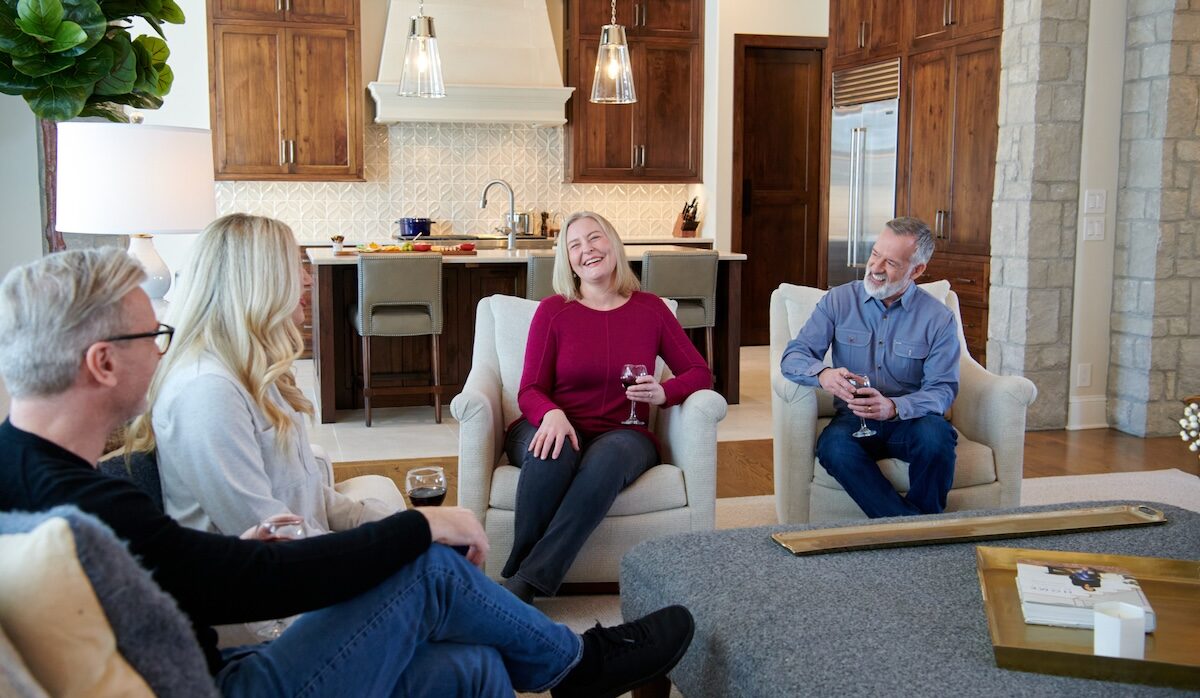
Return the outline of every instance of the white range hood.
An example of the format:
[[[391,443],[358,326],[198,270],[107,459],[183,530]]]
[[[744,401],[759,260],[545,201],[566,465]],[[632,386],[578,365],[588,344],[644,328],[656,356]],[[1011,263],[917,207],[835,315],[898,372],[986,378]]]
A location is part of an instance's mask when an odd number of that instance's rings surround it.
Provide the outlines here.
[[[425,0],[424,15],[433,17],[447,95],[443,98],[418,98],[397,96],[410,18],[417,13],[417,0],[391,0],[385,32],[378,80],[367,85],[376,105],[376,123],[425,122],[521,123],[554,127],[566,123],[565,104],[575,88],[564,87],[545,0]]]

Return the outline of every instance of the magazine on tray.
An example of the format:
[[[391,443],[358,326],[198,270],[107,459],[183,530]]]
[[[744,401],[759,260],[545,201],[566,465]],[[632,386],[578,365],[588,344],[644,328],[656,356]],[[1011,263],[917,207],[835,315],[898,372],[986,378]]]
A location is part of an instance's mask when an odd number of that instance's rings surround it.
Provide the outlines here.
[[[1137,580],[1125,569],[1112,567],[1034,560],[1017,560],[1017,585],[1025,623],[1080,628],[1093,628],[1093,606],[1102,602],[1126,602],[1144,609],[1146,633],[1155,629],[1155,615]]]

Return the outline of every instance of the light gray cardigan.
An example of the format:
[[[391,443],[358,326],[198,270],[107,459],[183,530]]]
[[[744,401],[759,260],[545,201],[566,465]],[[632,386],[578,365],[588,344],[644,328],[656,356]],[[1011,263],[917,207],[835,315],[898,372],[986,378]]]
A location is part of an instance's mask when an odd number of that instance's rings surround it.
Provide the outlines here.
[[[269,516],[287,512],[303,517],[308,535],[350,529],[363,522],[381,519],[393,513],[391,508],[374,498],[358,502],[335,491],[322,464],[317,462],[309,444],[305,415],[290,408],[274,385],[267,396],[291,417],[292,427],[282,450],[276,442],[276,430],[239,381],[210,354],[175,367],[165,380],[153,407],[153,421],[166,513],[190,528],[236,536]]]

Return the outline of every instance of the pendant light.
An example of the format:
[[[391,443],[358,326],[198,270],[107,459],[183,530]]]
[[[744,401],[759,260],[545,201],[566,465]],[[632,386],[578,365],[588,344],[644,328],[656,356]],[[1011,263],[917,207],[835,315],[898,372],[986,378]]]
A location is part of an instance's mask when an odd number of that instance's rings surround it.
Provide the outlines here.
[[[631,104],[637,101],[634,86],[628,45],[624,27],[616,23],[616,0],[611,0],[611,23],[602,27],[601,36],[590,99],[592,103],[613,104]]]
[[[403,67],[398,95],[408,97],[442,98],[446,95],[432,17],[423,16],[423,0],[419,4],[418,15],[411,17]]]

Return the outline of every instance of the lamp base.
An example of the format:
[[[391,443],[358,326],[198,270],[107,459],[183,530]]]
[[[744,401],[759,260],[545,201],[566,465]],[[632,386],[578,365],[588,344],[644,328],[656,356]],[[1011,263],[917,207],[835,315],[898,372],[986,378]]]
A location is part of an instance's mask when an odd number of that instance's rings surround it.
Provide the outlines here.
[[[142,265],[148,276],[147,280],[142,283],[141,287],[150,298],[157,314],[164,310],[168,303],[163,299],[171,285],[171,274],[166,264],[153,245],[153,237],[148,234],[135,234],[130,237],[128,253]]]

